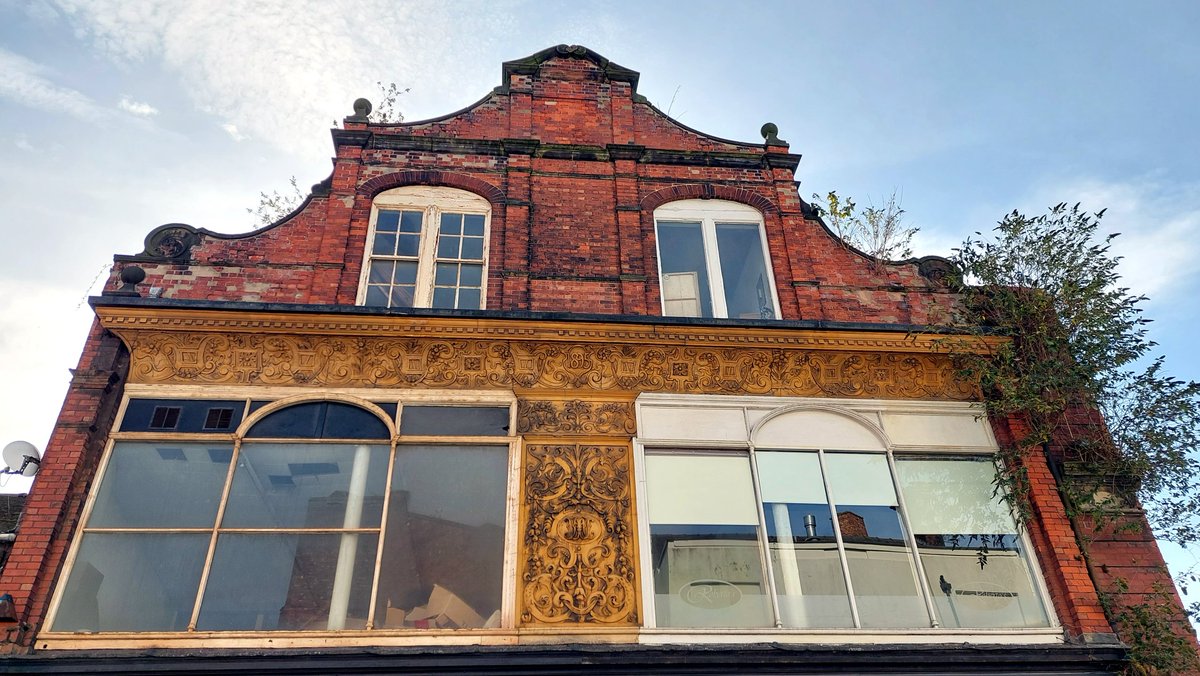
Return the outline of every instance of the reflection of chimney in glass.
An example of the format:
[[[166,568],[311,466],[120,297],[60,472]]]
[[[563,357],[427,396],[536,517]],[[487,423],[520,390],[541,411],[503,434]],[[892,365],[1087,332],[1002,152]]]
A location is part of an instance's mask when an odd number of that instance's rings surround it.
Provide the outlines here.
[[[849,511],[838,512],[838,521],[843,537],[856,538],[864,538],[869,537],[869,535],[864,518],[856,513]]]
[[[806,514],[804,517],[804,525],[806,532],[807,538],[815,538],[816,534],[816,521],[813,514]]]

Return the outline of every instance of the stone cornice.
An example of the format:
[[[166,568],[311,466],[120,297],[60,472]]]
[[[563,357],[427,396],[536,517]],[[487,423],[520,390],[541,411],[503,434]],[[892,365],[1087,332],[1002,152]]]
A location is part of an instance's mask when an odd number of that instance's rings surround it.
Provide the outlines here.
[[[878,331],[712,326],[684,326],[586,321],[540,321],[485,318],[429,317],[228,311],[183,308],[97,306],[95,310],[103,326],[119,335],[134,331],[199,332],[310,335],[509,339],[567,342],[639,343],[718,346],[774,346],[815,350],[850,350],[876,352],[935,353],[945,336],[933,333],[919,334],[896,331]],[[977,339],[978,351],[985,351],[1004,339]]]

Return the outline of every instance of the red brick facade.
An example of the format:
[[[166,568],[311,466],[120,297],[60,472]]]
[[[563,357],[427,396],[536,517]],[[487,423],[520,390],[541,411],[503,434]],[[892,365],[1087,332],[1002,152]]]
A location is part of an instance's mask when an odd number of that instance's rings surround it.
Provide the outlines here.
[[[942,290],[919,272],[917,263],[874,265],[830,236],[800,201],[794,182],[799,157],[781,146],[724,141],[680,126],[635,94],[636,75],[570,53],[546,60],[538,69],[507,65],[503,86],[472,107],[434,121],[374,126],[351,118],[333,136],[338,151],[332,176],[297,213],[268,229],[237,237],[203,233],[180,265],[164,264],[160,258],[129,257],[150,273],[144,286],[162,287],[163,298],[351,304],[355,303],[373,197],[384,190],[409,184],[457,187],[484,196],[492,206],[488,309],[660,315],[653,214],[656,207],[678,199],[719,199],[749,204],[763,214],[783,319],[909,324],[929,324],[948,301]]]
[[[732,142],[707,136],[674,122],[636,93],[637,75],[583,49],[561,47],[505,66],[501,86],[472,107],[432,121],[377,126],[352,116],[333,135],[337,156],[332,174],[295,213],[268,228],[236,237],[166,225],[148,237],[145,253],[119,257],[112,287],[121,266],[135,264],[148,272],[139,290],[169,299],[355,305],[373,198],[385,189],[413,185],[454,187],[483,196],[492,207],[486,309],[629,315],[661,315],[654,221],[656,207],[681,199],[719,199],[750,205],[762,213],[782,319],[893,325],[934,324],[953,299],[930,272],[929,260],[878,264],[848,248],[831,235],[798,196],[794,173],[800,158],[783,145]],[[45,614],[119,400],[127,356],[117,339],[96,327],[88,339],[0,585],[0,591],[12,593],[26,630],[10,632],[8,650],[28,650]],[[1057,614],[1069,637],[1112,633],[1048,465],[1033,454],[1028,467],[1035,518],[1030,531]],[[1091,548],[1097,564],[1145,585],[1165,579],[1154,542],[1147,536],[1098,539]],[[1002,444],[1020,434],[1004,422],[993,425]]]

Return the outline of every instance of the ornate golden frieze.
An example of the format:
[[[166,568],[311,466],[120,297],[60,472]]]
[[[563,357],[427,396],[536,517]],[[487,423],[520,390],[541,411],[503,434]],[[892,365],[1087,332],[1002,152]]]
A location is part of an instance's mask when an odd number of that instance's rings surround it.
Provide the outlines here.
[[[490,388],[494,387],[570,391],[613,391],[968,400],[975,398],[975,388],[957,378],[950,358],[940,354],[907,354],[751,347],[713,347],[661,344],[607,344],[506,340],[361,337],[235,333],[137,331],[120,331],[131,351],[130,382],[141,383],[355,387]]]
[[[523,535],[521,556],[520,623],[527,624],[592,623],[635,626],[639,623],[634,525],[631,494],[630,451],[629,445],[531,444],[525,446],[524,464]]]
[[[553,400],[533,400],[521,398],[517,403],[517,431],[521,434],[592,435],[614,435],[630,437],[636,434],[636,418],[632,402],[571,399],[563,401]]]

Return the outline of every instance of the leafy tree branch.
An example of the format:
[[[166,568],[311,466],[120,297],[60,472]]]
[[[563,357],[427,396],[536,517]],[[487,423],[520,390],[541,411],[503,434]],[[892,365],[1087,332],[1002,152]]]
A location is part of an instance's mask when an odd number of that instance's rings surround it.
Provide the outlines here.
[[[984,405],[990,415],[1024,422],[1026,433],[1011,446],[1000,450],[1004,472],[998,479],[1022,515],[1027,482],[1022,461],[1026,454],[1055,446],[1077,467],[1076,475],[1092,477],[1077,494],[1068,480],[1063,494],[1073,515],[1103,526],[1140,501],[1159,536],[1185,546],[1200,542],[1200,384],[1168,376],[1161,356],[1151,358],[1155,343],[1149,339],[1142,307],[1146,300],[1120,284],[1119,257],[1110,252],[1115,235],[1102,235],[1099,230],[1104,212],[1087,213],[1077,205],[1058,204],[1042,215],[1030,217],[1015,211],[1007,215],[987,237],[978,232],[955,252],[962,275],[955,283],[961,302],[951,324],[968,336],[944,341],[966,377],[977,379],[984,391]],[[1180,621],[1169,590],[1160,589],[1137,602],[1121,589],[1101,590],[1107,613],[1133,645],[1132,657],[1139,666],[1173,671],[1198,665],[1189,640],[1180,640]],[[998,334],[1009,336],[984,355],[966,348],[981,336]],[[1086,538],[1079,543],[1087,556]]]

